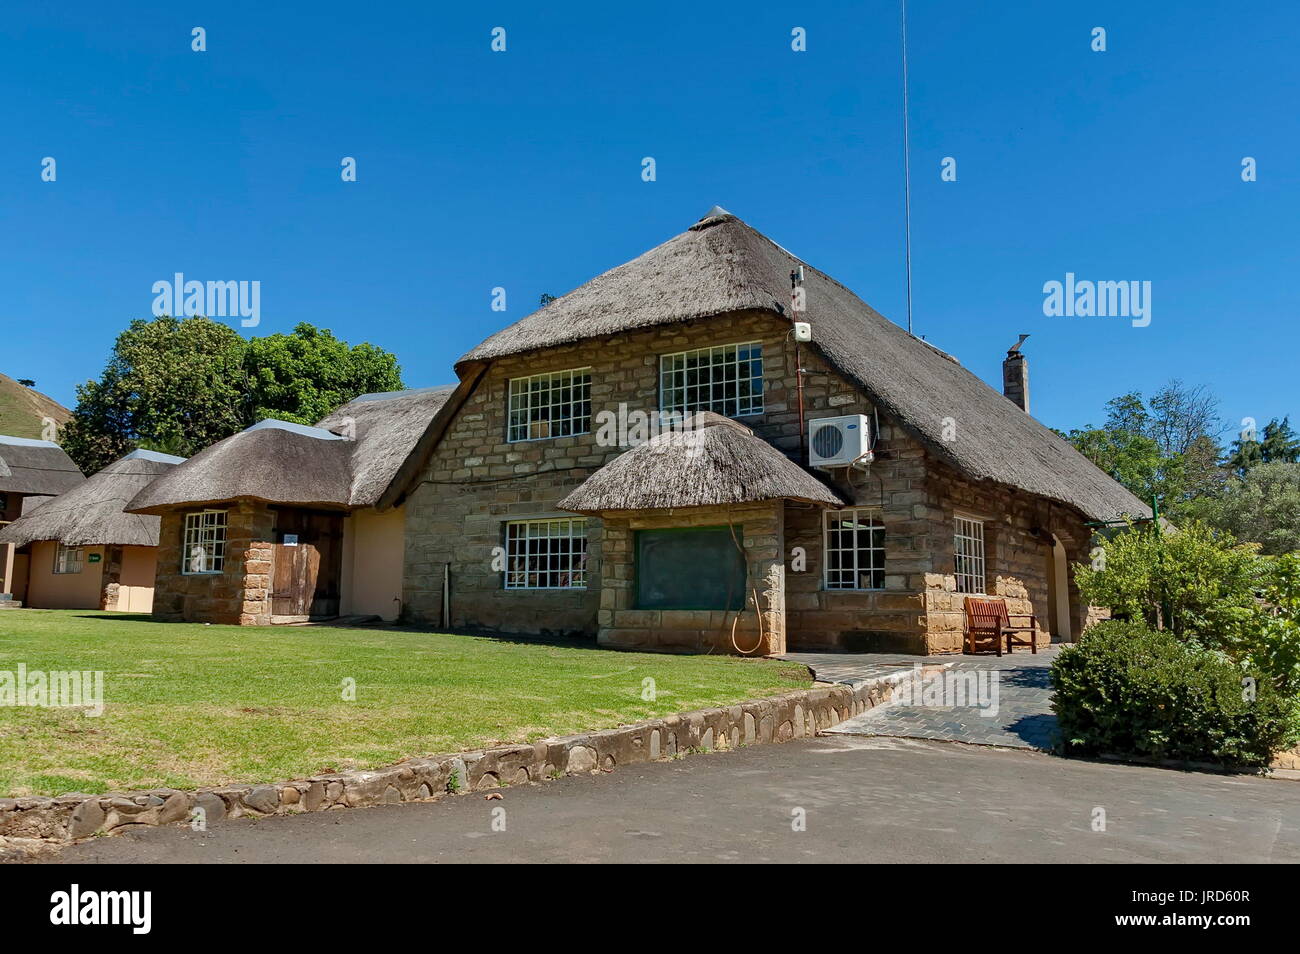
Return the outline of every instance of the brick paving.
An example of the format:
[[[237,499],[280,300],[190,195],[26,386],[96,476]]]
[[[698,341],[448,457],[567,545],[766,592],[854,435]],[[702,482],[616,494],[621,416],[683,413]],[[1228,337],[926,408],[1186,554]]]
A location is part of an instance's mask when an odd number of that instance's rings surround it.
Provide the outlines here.
[[[1051,693],[1048,669],[1060,648],[1054,646],[1033,655],[1026,650],[1002,656],[960,656],[924,657],[883,654],[841,654],[791,653],[784,658],[807,663],[820,680],[849,683],[911,668],[917,664],[944,667],[937,674],[931,669],[926,678],[952,680],[953,673],[969,680],[974,673],[978,686],[990,688],[989,680],[997,680],[997,694],[978,699],[978,705],[949,706],[924,704],[924,696],[914,701],[922,704],[894,704],[878,707],[825,731],[830,734],[915,738],[1032,749],[1053,749],[1056,736],[1056,720],[1050,708]]]

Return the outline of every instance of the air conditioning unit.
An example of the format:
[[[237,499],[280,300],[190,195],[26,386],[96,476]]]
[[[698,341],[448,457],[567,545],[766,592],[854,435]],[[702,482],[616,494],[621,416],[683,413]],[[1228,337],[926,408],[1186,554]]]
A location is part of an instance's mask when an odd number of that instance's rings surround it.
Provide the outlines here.
[[[808,425],[809,463],[812,467],[823,468],[845,467],[856,463],[861,464],[869,463],[873,460],[870,418],[864,415],[849,415],[811,420]]]

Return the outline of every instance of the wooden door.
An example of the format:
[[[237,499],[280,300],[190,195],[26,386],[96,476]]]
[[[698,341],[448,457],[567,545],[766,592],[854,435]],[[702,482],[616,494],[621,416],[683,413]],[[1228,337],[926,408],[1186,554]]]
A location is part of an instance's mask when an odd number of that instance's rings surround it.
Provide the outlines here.
[[[342,514],[286,508],[276,511],[275,543],[273,549],[272,616],[325,618],[339,615],[342,544]]]

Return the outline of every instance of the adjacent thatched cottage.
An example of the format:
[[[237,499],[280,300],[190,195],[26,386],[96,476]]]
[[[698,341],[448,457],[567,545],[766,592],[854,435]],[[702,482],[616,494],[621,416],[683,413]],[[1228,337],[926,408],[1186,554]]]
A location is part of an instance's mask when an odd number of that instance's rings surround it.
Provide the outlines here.
[[[484,341],[457,362],[460,381],[379,504],[406,503],[405,606],[410,618],[432,624],[521,632],[595,635],[602,645],[670,650],[779,652],[790,649],[840,648],[928,653],[960,651],[966,594],[1006,596],[1011,612],[1036,612],[1042,641],[1078,633],[1091,618],[1065,569],[1090,547],[1088,521],[1149,512],[1138,500],[1026,412],[1028,379],[1018,352],[1008,354],[1006,396],[995,392],[951,357],[883,318],[842,285],[803,263],[729,213],[716,209],[679,236],[602,275]],[[811,342],[798,345],[792,317],[811,325]],[[679,433],[651,437],[663,414]]]
[[[182,458],[139,449],[97,472],[91,478],[30,510],[0,532],[0,542],[10,543],[29,556],[26,605],[37,608],[97,609],[147,613],[152,609],[159,531],[159,518],[124,512],[124,507],[141,489],[182,462]]]
[[[446,400],[450,387],[361,396],[311,427],[268,419],[207,448],[140,492],[126,509],[162,517],[154,614],[157,618],[255,625],[351,615],[374,615],[391,621],[402,609],[404,510],[381,502],[397,472]]]
[[[7,526],[38,503],[68,491],[85,481],[85,477],[61,447],[51,442],[4,435],[0,435],[0,527]],[[28,577],[28,554],[19,552],[13,543],[0,543],[0,605],[19,603],[26,599],[26,584]]]

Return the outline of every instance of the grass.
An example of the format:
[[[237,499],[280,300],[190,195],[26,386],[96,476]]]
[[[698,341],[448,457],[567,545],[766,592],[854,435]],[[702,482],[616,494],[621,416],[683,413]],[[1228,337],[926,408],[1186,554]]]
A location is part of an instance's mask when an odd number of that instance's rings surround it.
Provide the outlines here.
[[[332,770],[379,767],[402,759],[567,734],[807,687],[807,670],[795,664],[720,656],[682,656],[617,652],[577,645],[554,645],[407,630],[279,627],[262,628],[155,622],[145,616],[92,611],[0,610],[0,671],[104,670],[104,712],[97,718],[75,709],[0,706],[0,795],[87,793],[166,786],[178,788],[285,780]],[[342,699],[345,679],[356,680],[355,702]],[[643,701],[643,679],[654,679],[655,701]]]

